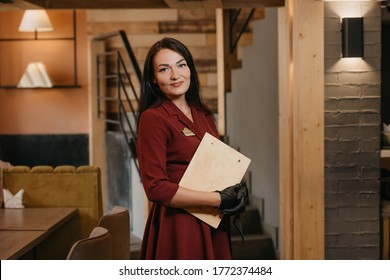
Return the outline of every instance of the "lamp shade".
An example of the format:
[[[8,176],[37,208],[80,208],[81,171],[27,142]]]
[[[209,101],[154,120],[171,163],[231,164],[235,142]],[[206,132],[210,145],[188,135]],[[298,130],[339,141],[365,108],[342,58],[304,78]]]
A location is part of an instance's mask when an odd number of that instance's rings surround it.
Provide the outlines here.
[[[23,17],[18,30],[21,32],[44,32],[53,31],[53,28],[49,18],[45,10],[26,10],[24,13]]]

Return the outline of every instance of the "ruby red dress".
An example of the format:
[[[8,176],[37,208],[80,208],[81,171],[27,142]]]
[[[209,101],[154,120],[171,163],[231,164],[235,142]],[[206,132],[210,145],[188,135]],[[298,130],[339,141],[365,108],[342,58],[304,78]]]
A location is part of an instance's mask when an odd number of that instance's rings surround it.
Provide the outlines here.
[[[212,115],[208,115],[192,106],[191,109],[193,122],[184,115],[170,100],[166,100],[161,105],[147,109],[141,115],[138,132],[137,151],[143,186],[148,199],[153,202],[146,225],[141,248],[140,259],[186,260],[191,259],[231,259],[231,248],[228,228],[229,224],[227,219],[223,219],[219,227],[215,229],[182,209],[167,206],[177,191],[179,182],[186,169],[200,142],[206,132],[218,138],[218,132]],[[184,128],[191,130],[193,134],[183,133]]]

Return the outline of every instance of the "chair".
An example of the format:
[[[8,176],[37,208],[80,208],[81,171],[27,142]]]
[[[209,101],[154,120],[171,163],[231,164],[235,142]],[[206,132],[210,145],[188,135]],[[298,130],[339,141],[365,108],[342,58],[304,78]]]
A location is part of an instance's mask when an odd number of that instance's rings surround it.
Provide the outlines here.
[[[91,232],[88,238],[82,239],[74,243],[70,250],[66,259],[69,260],[110,260],[111,258],[110,235],[107,229],[100,227],[95,227]]]
[[[130,260],[130,221],[129,212],[126,208],[119,206],[114,206],[110,214],[105,215],[98,221],[98,226],[108,229],[110,235],[111,245],[112,259],[117,260]]]

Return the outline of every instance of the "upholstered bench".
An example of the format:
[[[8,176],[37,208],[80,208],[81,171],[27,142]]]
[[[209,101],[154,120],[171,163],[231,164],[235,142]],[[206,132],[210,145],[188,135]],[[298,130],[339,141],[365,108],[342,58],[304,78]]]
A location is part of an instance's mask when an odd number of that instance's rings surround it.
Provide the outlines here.
[[[73,243],[80,239],[88,237],[91,231],[97,224],[103,213],[102,208],[101,181],[100,168],[93,166],[60,166],[56,167],[48,166],[36,166],[31,168],[26,166],[16,166],[3,169],[3,187],[15,194],[21,189],[24,189],[24,196],[23,203],[25,207],[67,207],[78,208],[78,215],[62,227],[37,247],[34,252],[35,259],[65,259]]]

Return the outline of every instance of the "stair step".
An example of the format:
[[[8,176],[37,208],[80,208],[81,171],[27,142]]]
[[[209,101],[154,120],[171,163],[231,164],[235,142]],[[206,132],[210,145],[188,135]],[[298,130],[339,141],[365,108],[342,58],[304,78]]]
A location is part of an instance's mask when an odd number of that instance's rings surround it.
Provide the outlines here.
[[[240,236],[232,236],[231,240],[232,246],[232,254],[234,260],[276,260],[276,255],[273,244],[272,239],[268,236],[261,234],[253,234],[249,235],[245,235],[243,244]]]
[[[259,212],[257,208],[250,206],[248,206],[245,212],[241,213],[240,216],[242,228],[244,234],[260,234],[263,232],[261,224],[261,220]],[[231,234],[234,235],[239,235],[239,233],[233,223],[233,217],[230,218],[231,224]]]

